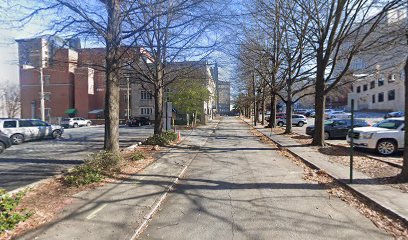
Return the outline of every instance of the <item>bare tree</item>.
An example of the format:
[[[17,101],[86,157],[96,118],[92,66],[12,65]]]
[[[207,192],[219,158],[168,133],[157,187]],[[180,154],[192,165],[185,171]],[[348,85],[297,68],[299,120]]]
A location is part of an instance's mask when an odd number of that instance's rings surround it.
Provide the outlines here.
[[[324,146],[324,118],[325,100],[327,95],[342,79],[349,69],[352,60],[359,50],[366,39],[384,18],[387,11],[397,6],[402,1],[396,0],[383,3],[380,1],[356,0],[317,0],[313,1],[307,0],[297,0],[298,4],[311,19],[310,25],[310,32],[307,36],[308,41],[315,51],[316,72],[315,93],[315,110],[316,114],[315,127],[316,125],[313,141],[314,145]]]
[[[163,108],[164,90],[173,82],[184,77],[187,72],[196,70],[197,66],[187,65],[183,67],[179,64],[176,68],[174,63],[191,59],[205,59],[212,51],[216,41],[209,39],[208,34],[215,21],[206,10],[211,1],[205,0],[192,1],[190,0],[156,0],[149,4],[145,4],[141,9],[142,15],[129,15],[127,19],[127,25],[131,28],[138,28],[142,23],[146,22],[154,16],[154,20],[149,23],[144,25],[142,31],[132,39],[133,43],[137,46],[141,46],[147,53],[148,57],[142,58],[140,62],[136,61],[129,64],[129,66],[137,75],[139,82],[144,89],[151,90],[154,98],[155,105],[154,109],[155,121],[154,134],[160,134],[163,130]]]
[[[0,108],[4,109],[6,113],[8,118],[13,118],[18,117],[20,110],[21,103],[20,92],[19,88],[17,84],[12,84],[8,82],[1,88],[0,89]]]
[[[140,7],[136,1],[118,0],[99,0],[87,1],[65,0],[38,1],[19,1],[19,3],[11,5],[7,11],[10,15],[9,17],[14,24],[13,27],[18,26],[24,26],[28,24],[34,19],[41,18],[45,15],[50,19],[50,23],[43,33],[57,34],[61,34],[68,38],[72,38],[83,37],[95,43],[102,43],[106,48],[105,58],[106,66],[102,67],[104,68],[106,79],[105,110],[105,129],[104,146],[105,150],[115,153],[119,153],[119,89],[120,71],[123,66],[122,61],[123,52],[122,45],[124,40],[132,37],[140,31],[143,26],[148,24],[153,19],[145,19],[145,22],[138,28],[127,29],[124,25],[124,19],[131,14],[137,14]],[[12,16],[22,16],[17,19]]]

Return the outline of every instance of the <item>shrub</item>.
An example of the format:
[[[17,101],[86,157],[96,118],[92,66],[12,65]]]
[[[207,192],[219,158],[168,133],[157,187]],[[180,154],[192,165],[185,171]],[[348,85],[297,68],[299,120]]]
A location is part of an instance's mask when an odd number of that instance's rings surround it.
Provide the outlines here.
[[[161,134],[156,134],[149,138],[145,140],[144,144],[147,145],[157,145],[161,146],[168,145],[172,142],[176,140],[177,140],[177,134],[171,131],[168,131]]]
[[[141,151],[135,150],[137,151],[135,151],[131,154],[130,159],[133,161],[138,161],[144,159],[145,157],[144,153]]]
[[[102,151],[97,153],[91,154],[88,159],[85,160],[84,164],[77,166],[70,172],[64,177],[64,181],[71,186],[76,186],[85,185],[93,183],[102,181],[106,175],[111,175],[120,171],[120,169],[122,158],[118,155],[104,151]]]
[[[32,213],[24,213],[17,211],[16,210],[17,207],[21,200],[25,194],[25,192],[23,191],[16,194],[12,196],[8,194],[7,195],[5,190],[0,188],[0,233],[6,230],[10,230],[14,228],[19,222],[24,221],[32,215]]]
[[[77,166],[69,173],[64,178],[65,181],[68,185],[72,186],[76,186],[85,185],[93,183],[103,181],[104,177],[99,169],[95,169],[89,165],[83,164],[84,165]]]

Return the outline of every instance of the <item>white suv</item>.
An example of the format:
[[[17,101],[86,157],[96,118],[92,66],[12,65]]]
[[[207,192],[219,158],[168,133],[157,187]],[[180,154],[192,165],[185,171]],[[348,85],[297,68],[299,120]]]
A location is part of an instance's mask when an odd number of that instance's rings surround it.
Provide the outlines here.
[[[83,126],[90,126],[92,123],[92,121],[87,119],[85,119],[81,117],[77,117],[73,118],[66,118],[62,119],[61,126],[63,126],[65,128],[69,128],[71,127],[75,128]]]
[[[399,149],[404,149],[404,118],[390,118],[380,122],[376,124],[372,127],[365,127],[355,128],[353,132],[353,142],[356,147],[366,148],[371,149],[376,149],[380,154],[385,155],[391,155]],[[347,142],[351,143],[350,142],[351,133],[349,133],[347,137]]]
[[[292,117],[292,125],[296,125],[300,127],[301,127],[306,124],[307,124],[307,118],[303,115],[297,114],[293,114]],[[281,126],[286,125],[286,117],[278,117],[276,120],[278,126],[283,127]]]
[[[47,137],[58,138],[63,134],[63,127],[56,125],[51,125],[46,122],[40,120],[32,119],[2,119],[0,122],[0,132],[4,133],[8,137],[10,138],[13,144],[20,144],[25,141],[30,140],[39,139]]]

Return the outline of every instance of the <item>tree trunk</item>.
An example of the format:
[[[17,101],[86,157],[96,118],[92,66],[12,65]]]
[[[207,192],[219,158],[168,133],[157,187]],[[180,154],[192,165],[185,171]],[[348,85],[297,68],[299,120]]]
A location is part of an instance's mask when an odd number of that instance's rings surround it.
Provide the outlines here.
[[[315,130],[312,144],[318,146],[325,146],[324,135],[325,105],[325,96],[324,92],[325,88],[324,77],[324,69],[318,67],[317,72],[316,78],[315,99]]]
[[[408,180],[408,131],[406,130],[405,130],[404,135],[404,145],[403,162],[403,166],[400,175],[402,179],[407,180]],[[406,115],[408,112],[408,57],[407,57],[404,69],[405,75],[405,113],[404,122],[405,128],[408,126],[408,119],[406,116]]]
[[[292,101],[291,88],[292,87],[288,86],[288,96],[286,104],[286,123],[285,134],[293,133],[292,132],[292,111],[293,105]]]
[[[262,92],[262,98],[261,105],[262,117],[261,124],[264,125],[265,123],[265,87],[263,87]]]
[[[276,94],[272,93],[271,96],[271,110],[269,123],[269,127],[274,128],[276,125]]]
[[[161,134],[163,131],[163,91],[163,87],[159,87],[155,88],[154,98],[155,102],[155,119],[154,134]]]
[[[104,145],[104,149],[115,154],[119,154],[119,89],[120,91],[119,82],[119,68],[118,49],[121,43],[120,36],[121,31],[120,8],[119,0],[111,0],[106,2],[109,18],[108,16],[108,21],[106,43],[106,81],[105,104],[105,124]]]

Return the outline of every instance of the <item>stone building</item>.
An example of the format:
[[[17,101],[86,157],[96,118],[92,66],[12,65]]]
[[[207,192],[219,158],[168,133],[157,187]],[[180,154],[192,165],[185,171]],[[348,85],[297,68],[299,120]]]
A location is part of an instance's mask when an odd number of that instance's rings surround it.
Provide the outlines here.
[[[218,81],[217,83],[218,109],[217,109],[219,114],[228,114],[230,111],[230,95],[231,89],[230,82],[224,81]]]

